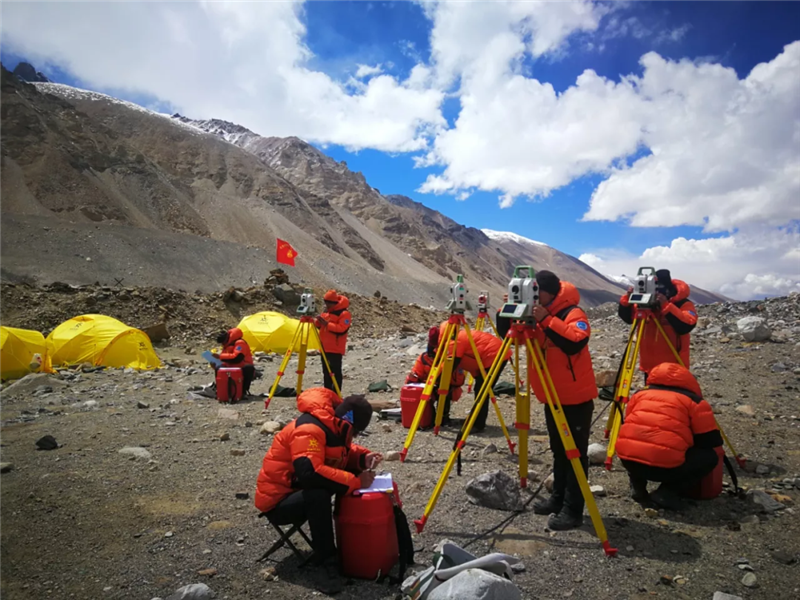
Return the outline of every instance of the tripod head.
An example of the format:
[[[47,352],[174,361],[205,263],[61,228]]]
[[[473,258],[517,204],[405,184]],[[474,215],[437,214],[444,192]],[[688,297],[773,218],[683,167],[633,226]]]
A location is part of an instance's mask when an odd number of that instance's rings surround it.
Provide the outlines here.
[[[629,303],[642,308],[653,308],[657,306],[656,296],[657,292],[657,284],[654,267],[639,267],[637,277],[634,283],[634,289],[629,298]]]
[[[477,303],[477,309],[479,313],[485,313],[488,311],[489,303],[489,293],[486,291],[482,291],[478,296]]]
[[[468,291],[464,283],[463,275],[459,274],[456,281],[450,287],[451,298],[445,308],[452,313],[462,314],[467,310],[472,310],[472,306],[466,299],[466,295]]]
[[[515,267],[514,274],[508,285],[508,302],[504,304],[500,312],[500,316],[512,319],[535,323],[533,316],[533,309],[539,300],[539,290],[535,275],[535,271],[532,266],[525,265]]]
[[[305,316],[309,316],[315,313],[315,301],[313,291],[309,288],[305,288],[303,293],[300,298],[300,303],[296,311],[299,314]]]

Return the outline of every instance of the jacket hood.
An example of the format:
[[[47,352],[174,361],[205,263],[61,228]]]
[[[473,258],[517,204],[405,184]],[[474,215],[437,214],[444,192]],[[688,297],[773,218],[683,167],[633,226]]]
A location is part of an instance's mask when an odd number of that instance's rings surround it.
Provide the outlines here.
[[[566,307],[579,305],[580,299],[580,294],[577,288],[572,283],[561,280],[560,285],[560,290],[555,298],[547,307],[550,314],[554,316]]]
[[[648,378],[648,386],[653,385],[678,388],[686,390],[702,398],[702,391],[696,379],[687,368],[674,363],[661,363],[650,371]]]
[[[228,345],[232,344],[241,339],[242,339],[243,335],[241,329],[237,328],[233,328],[228,331],[228,336],[227,343]]]
[[[348,298],[343,295],[338,295],[338,302],[332,307],[327,311],[332,312],[344,310],[348,308],[350,303]]]
[[[342,400],[334,391],[323,388],[311,388],[302,392],[297,398],[297,407],[300,412],[310,414],[318,419],[329,427],[334,424],[335,414],[335,409],[341,404]]]
[[[672,283],[676,290],[676,294],[670,299],[673,303],[676,302],[687,299],[690,294],[690,289],[688,285],[684,282],[680,280],[672,279]]]

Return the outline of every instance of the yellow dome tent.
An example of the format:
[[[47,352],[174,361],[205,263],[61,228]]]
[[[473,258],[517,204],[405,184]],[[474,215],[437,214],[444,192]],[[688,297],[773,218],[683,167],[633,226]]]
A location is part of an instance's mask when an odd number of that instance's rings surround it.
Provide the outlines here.
[[[47,349],[47,366],[72,365],[87,362],[97,366],[116,367],[130,367],[136,369],[151,369],[160,367],[161,363],[153,348],[150,340],[144,332],[105,315],[89,314],[74,317],[55,328],[46,339]]]
[[[284,353],[288,350],[300,322],[280,313],[267,311],[253,314],[245,317],[237,326],[243,332],[243,337],[253,351]],[[311,336],[307,348],[309,350],[320,350],[315,337]]]
[[[38,331],[0,326],[0,376],[3,380],[20,378],[32,372],[40,370],[42,362],[35,366],[35,354],[39,355],[40,361],[44,361],[46,353],[46,347],[44,335]]]

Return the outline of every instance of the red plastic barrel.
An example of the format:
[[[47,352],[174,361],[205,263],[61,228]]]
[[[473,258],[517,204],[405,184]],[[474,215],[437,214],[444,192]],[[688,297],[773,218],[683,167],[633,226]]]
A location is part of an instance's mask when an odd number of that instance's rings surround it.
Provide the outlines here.
[[[219,402],[235,402],[241,399],[243,394],[243,376],[241,368],[235,367],[222,367],[217,370],[216,377],[216,388],[217,398]]]
[[[422,393],[424,388],[424,384],[406,384],[401,389],[400,397],[401,413],[401,420],[404,428],[410,428],[419,405]],[[433,423],[434,415],[431,401],[427,403],[420,421],[419,427],[424,428],[430,427]]]
[[[721,446],[715,449],[718,455],[719,460],[715,468],[698,483],[688,494],[691,497],[697,499],[712,499],[717,497],[721,494],[723,486],[723,477],[724,451]]]
[[[379,576],[387,574],[399,560],[399,549],[391,495],[387,493],[370,493],[359,496],[347,495],[340,499],[335,519],[339,554],[342,571],[346,576],[367,579],[375,579]]]

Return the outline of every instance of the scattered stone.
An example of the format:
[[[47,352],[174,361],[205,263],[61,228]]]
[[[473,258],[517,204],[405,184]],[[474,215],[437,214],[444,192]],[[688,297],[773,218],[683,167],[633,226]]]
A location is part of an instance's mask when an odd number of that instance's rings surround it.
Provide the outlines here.
[[[491,454],[497,453],[499,451],[498,450],[495,444],[491,443],[482,449],[481,453],[483,457],[485,457]]]
[[[769,466],[762,464],[758,464],[755,469],[755,473],[759,475],[766,475],[770,473],[770,469]]]
[[[658,516],[658,512],[656,509],[650,508],[646,508],[644,509],[645,515],[649,518],[657,518]]]
[[[715,591],[714,595],[712,600],[744,600],[739,596],[737,596],[719,591]]]
[[[526,567],[524,563],[520,562],[519,562],[512,565],[511,566],[512,571],[515,573],[521,573],[526,571]]]
[[[281,423],[276,421],[268,421],[263,423],[260,429],[260,433],[264,435],[273,434],[279,432],[282,428]]]
[[[762,507],[763,510],[768,513],[773,513],[786,508],[784,504],[780,503],[768,494],[760,490],[751,490],[746,493],[748,499],[752,502]]]
[[[607,449],[604,444],[594,443],[588,446],[587,454],[591,465],[603,465],[607,456]]]
[[[789,506],[793,505],[793,500],[790,496],[776,493],[772,493],[768,495],[770,495],[773,499],[782,504]]]
[[[67,384],[56,377],[52,375],[44,373],[31,373],[3,388],[3,395],[23,395],[34,394],[38,388],[49,387],[51,392],[57,389],[65,388]]]
[[[235,494],[235,498],[241,500],[247,500],[249,497],[249,492],[238,492]]]
[[[0,463],[0,473],[7,473],[13,470],[14,468],[14,464],[9,462],[4,462]]]
[[[83,402],[82,407],[86,409],[92,409],[97,408],[99,404],[98,401],[94,400],[88,400],[88,401]]]
[[[56,449],[59,447],[57,442],[55,438],[51,435],[46,435],[36,441],[36,445],[38,449],[47,451]]]
[[[170,538],[174,536],[174,533],[171,531],[169,531],[164,534],[165,539],[166,538]]]
[[[747,572],[744,576],[741,581],[743,585],[749,588],[757,587],[757,578],[755,574],[751,572]]]
[[[594,485],[590,487],[590,490],[594,496],[599,497],[603,497],[607,496],[607,493],[604,487],[600,485]]]
[[[443,583],[428,595],[428,600],[521,600],[522,596],[518,588],[510,581],[502,577],[481,569],[467,569]]]
[[[503,471],[497,470],[479,476],[469,482],[466,487],[466,493],[472,503],[489,508],[512,511],[520,510],[522,506],[518,482]]]
[[[198,571],[198,575],[212,577],[217,574],[217,569],[212,567],[212,568],[203,569]]]
[[[230,439],[230,435],[228,432],[224,432],[226,433],[221,434],[219,438],[220,441],[229,441]]]
[[[778,550],[771,553],[771,556],[775,561],[785,565],[791,565],[797,562],[797,558],[791,553],[787,551],[783,550]]]
[[[150,407],[149,403],[144,402],[142,401],[138,401],[137,404],[137,408],[142,409],[149,409]]]
[[[745,342],[759,342],[768,340],[771,336],[771,330],[767,327],[763,318],[750,316],[737,320],[737,328]]]
[[[389,462],[394,461],[399,461],[401,457],[401,456],[400,452],[396,451],[391,451],[385,454],[385,461]]]
[[[217,413],[218,417],[223,419],[236,420],[239,418],[239,413],[235,410],[227,408],[220,408]]]
[[[549,492],[552,492],[554,483],[554,474],[550,472],[550,475],[545,479],[544,484],[545,489]]]
[[[267,567],[269,568],[262,569],[259,573],[262,578],[266,581],[273,581],[277,580],[276,570],[275,567]]]
[[[230,454],[233,456],[244,456],[247,452],[243,449],[231,449]]]
[[[771,368],[771,372],[776,373],[784,372],[788,370],[785,364],[781,362],[779,362],[774,364]]]
[[[737,412],[738,411],[749,416],[754,416],[755,412],[752,406],[748,405],[741,405],[736,407]]]
[[[142,447],[124,447],[118,451],[118,453],[131,456],[137,458],[150,459],[152,455],[149,451]]]
[[[165,599],[168,600],[209,600],[214,597],[214,593],[207,585],[200,583],[183,586],[170,596]]]

